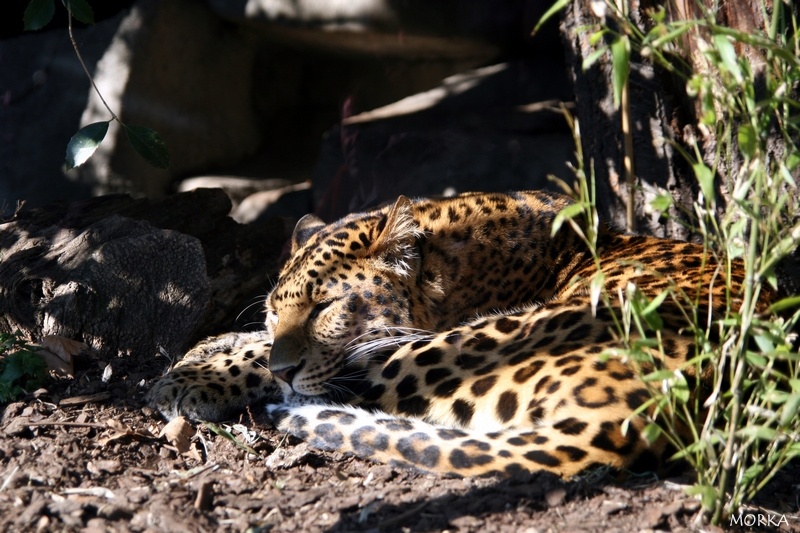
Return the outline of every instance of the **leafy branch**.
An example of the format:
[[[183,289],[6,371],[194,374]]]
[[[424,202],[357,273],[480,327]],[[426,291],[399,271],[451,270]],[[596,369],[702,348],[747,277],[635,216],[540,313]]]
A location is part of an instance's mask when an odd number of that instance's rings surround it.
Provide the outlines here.
[[[131,146],[147,163],[156,168],[165,168],[169,166],[170,156],[166,145],[157,132],[150,128],[125,124],[110,107],[99,90],[82,56],[73,31],[73,18],[85,24],[94,24],[94,15],[91,6],[84,0],[61,0],[68,13],[68,31],[71,43],[79,61],[93,88],[111,116],[109,120],[92,123],[78,130],[71,138],[67,146],[65,161],[68,170],[80,166],[91,157],[104,139],[111,121],[115,121],[122,127]],[[38,30],[50,23],[55,14],[55,0],[30,0],[23,16],[24,30]]]

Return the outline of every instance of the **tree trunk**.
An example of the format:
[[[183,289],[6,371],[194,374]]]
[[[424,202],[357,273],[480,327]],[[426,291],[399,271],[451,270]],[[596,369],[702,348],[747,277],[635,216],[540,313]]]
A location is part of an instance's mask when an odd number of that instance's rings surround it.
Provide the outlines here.
[[[685,223],[691,223],[692,203],[699,193],[692,167],[674,146],[693,154],[692,141],[696,139],[703,159],[710,165],[714,161],[717,142],[714,131],[698,127],[699,110],[695,101],[686,95],[686,82],[632,52],[629,82],[634,189],[634,232],[681,239],[691,238]],[[624,142],[620,112],[613,104],[611,59],[609,52],[584,72],[582,62],[603,43],[589,44],[589,38],[599,23],[614,27],[614,22],[608,14],[593,12],[594,3],[574,1],[565,11],[561,31],[573,80],[576,99],[576,114],[579,119],[585,162],[594,169],[599,212],[619,227],[626,227],[626,210],[629,194],[623,171]],[[715,10],[718,23],[740,30],[750,31],[765,27],[758,1],[728,0],[717,4],[707,0],[705,9]],[[695,0],[668,2],[667,19],[684,20],[702,17],[702,11]],[[630,4],[630,19],[643,33],[649,29],[648,12],[664,4],[651,0]],[[718,205],[724,206],[729,197],[726,178],[738,170],[743,161],[734,159],[728,167],[719,167],[717,179]],[[647,208],[659,188],[668,191],[676,203],[666,217],[661,217]],[[695,73],[707,72],[706,60],[693,41],[687,39],[684,48],[685,59]],[[765,63],[756,50],[739,48],[736,53],[745,55],[756,73]],[[784,149],[782,140],[776,132],[771,142],[775,154]],[[800,168],[794,174],[795,182],[800,182]]]

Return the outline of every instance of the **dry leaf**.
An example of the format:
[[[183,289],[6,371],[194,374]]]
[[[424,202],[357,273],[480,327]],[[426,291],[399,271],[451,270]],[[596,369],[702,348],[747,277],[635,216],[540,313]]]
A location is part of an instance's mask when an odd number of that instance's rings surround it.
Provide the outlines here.
[[[100,438],[95,441],[97,445],[104,446],[110,442],[123,438],[128,437],[139,440],[153,439],[153,435],[145,429],[137,431],[134,431],[120,421],[113,419],[105,420],[106,425],[112,430],[112,434]]]
[[[159,437],[164,437],[182,454],[187,453],[191,447],[190,441],[196,430],[187,421],[183,416],[179,416],[170,421],[160,432]]]
[[[110,419],[105,422],[113,432],[110,435],[103,437],[97,439],[96,443],[101,446],[104,446],[110,442],[124,437],[133,435],[133,432],[124,424],[114,419]]]
[[[47,335],[41,339],[39,344],[42,348],[36,351],[44,360],[49,370],[54,372],[58,375],[72,377],[74,373],[74,366],[73,362],[74,356],[89,349],[86,344],[62,336],[54,335]]]
[[[56,375],[70,378],[74,377],[73,363],[72,360],[64,361],[60,356],[45,349],[38,349],[35,353],[43,359],[46,365],[48,371],[53,371]]]
[[[62,360],[67,361],[76,355],[84,351],[88,351],[89,347],[85,343],[57,335],[47,335],[41,339],[39,344],[44,348],[53,353],[59,356]]]

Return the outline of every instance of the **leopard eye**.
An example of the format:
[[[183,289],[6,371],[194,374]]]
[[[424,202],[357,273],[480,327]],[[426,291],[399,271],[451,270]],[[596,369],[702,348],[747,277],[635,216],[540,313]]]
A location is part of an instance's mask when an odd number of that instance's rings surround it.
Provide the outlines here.
[[[309,315],[309,320],[313,320],[317,318],[321,313],[323,311],[333,303],[333,300],[321,302],[316,304]]]

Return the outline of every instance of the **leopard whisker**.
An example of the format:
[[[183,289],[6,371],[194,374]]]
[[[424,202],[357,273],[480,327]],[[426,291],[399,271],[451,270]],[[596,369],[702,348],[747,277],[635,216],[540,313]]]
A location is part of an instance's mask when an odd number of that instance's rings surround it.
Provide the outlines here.
[[[342,398],[351,398],[356,394],[350,385],[353,381],[360,381],[365,378],[367,374],[367,370],[362,368],[350,369],[345,373],[340,373],[322,384],[325,389],[328,390],[337,397]]]
[[[362,341],[360,340],[367,337],[388,338],[400,338],[412,335],[428,335],[432,336],[434,333],[430,331],[422,329],[409,327],[383,326],[381,328],[367,332],[357,336],[348,342],[345,346],[346,349]]]
[[[402,335],[384,336],[364,341],[356,345],[349,345],[345,351],[345,358],[346,364],[350,364],[365,361],[375,360],[380,353],[384,353],[389,350],[393,352],[405,345],[412,342],[425,339],[429,339],[434,335],[424,330],[418,330],[414,331],[409,328],[393,328]]]
[[[264,295],[265,296],[259,296],[254,298],[254,302],[248,305],[243,309],[240,312],[237,316],[235,320],[239,320],[240,317],[248,310],[254,306],[259,304],[263,305],[266,301],[268,296]]]

